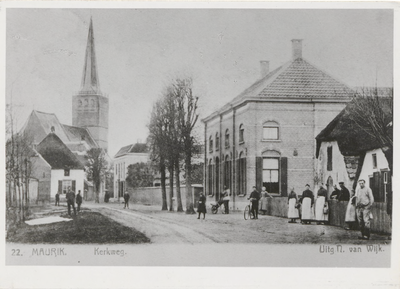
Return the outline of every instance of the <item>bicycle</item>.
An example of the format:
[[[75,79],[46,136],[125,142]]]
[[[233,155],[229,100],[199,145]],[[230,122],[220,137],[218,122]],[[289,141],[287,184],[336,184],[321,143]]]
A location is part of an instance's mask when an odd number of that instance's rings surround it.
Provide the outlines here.
[[[250,203],[245,207],[244,212],[244,219],[246,220],[250,219],[254,219],[255,217],[251,209],[252,207],[252,203],[251,205],[252,200],[250,200]]]
[[[219,209],[221,210],[222,214],[225,214],[225,206],[223,202],[220,206],[218,203],[211,203],[211,211],[213,214],[217,214]]]

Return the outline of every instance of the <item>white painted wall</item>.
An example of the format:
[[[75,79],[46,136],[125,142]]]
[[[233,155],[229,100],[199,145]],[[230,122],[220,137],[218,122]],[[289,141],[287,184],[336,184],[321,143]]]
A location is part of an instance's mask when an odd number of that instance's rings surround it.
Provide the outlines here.
[[[51,170],[51,177],[50,198],[54,198],[58,190],[58,181],[61,180],[61,181],[66,180],[74,180],[76,181],[75,194],[77,194],[80,189],[83,196],[85,174],[83,170],[70,170],[70,176],[64,176],[64,170]]]
[[[360,175],[360,179],[364,179],[366,182],[366,186],[370,186],[369,182],[369,178],[372,177],[374,172],[378,172],[383,169],[385,169],[389,170],[389,168],[387,160],[382,150],[380,148],[378,149],[372,150],[367,152],[365,156],[365,157],[362,170]],[[373,159],[372,155],[376,153],[377,159],[377,168],[373,168]]]
[[[323,184],[326,184],[329,177],[333,178],[333,184],[337,184],[343,181],[345,186],[350,190],[353,184],[348,175],[344,158],[339,149],[338,145],[336,141],[332,141],[330,142],[322,142],[320,149],[319,156],[317,163],[317,173],[319,178],[322,179]],[[327,148],[332,145],[332,171],[327,171],[327,161],[328,163]]]

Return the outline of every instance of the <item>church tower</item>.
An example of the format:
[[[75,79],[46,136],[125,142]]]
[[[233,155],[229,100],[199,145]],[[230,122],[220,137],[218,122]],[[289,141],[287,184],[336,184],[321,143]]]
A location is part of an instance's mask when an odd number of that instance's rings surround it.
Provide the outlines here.
[[[91,18],[90,23],[85,57],[81,84],[81,88],[77,95],[73,95],[72,108],[72,122],[73,126],[84,127],[88,129],[93,137],[98,142],[99,146],[107,151],[108,147],[108,122],[109,102],[108,97],[101,92],[100,87],[97,69],[92,19]]]

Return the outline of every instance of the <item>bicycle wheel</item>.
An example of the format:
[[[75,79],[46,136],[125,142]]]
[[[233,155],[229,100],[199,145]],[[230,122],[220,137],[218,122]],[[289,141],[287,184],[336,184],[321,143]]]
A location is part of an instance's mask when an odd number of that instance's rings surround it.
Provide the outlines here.
[[[216,214],[218,211],[218,207],[216,206],[212,206],[212,210],[211,208],[213,214]]]
[[[246,220],[250,218],[250,207],[248,204],[245,208],[244,213],[244,219]]]

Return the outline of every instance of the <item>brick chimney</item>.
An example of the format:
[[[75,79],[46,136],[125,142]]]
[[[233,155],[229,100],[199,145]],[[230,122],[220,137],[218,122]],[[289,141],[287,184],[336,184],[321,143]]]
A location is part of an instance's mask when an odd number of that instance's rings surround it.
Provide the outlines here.
[[[261,74],[261,78],[264,78],[269,72],[269,61],[263,60],[261,61],[260,62]]]
[[[294,60],[298,58],[302,58],[302,39],[292,39],[292,54],[293,60]]]

